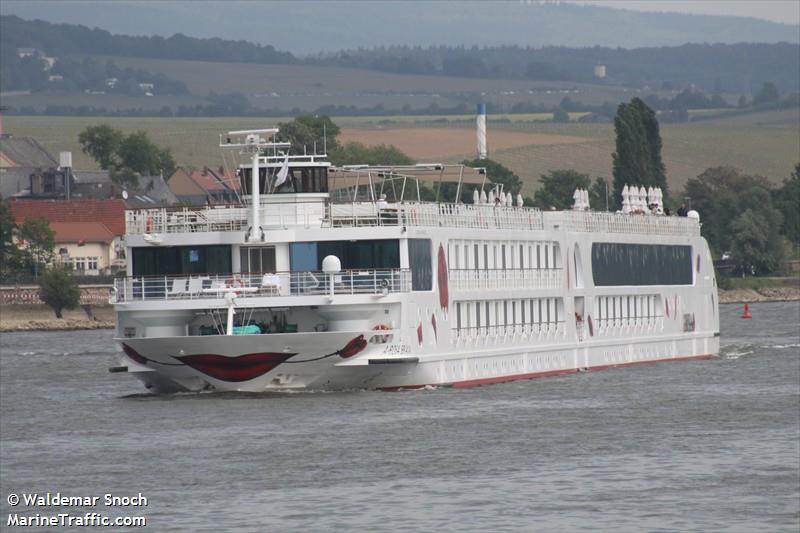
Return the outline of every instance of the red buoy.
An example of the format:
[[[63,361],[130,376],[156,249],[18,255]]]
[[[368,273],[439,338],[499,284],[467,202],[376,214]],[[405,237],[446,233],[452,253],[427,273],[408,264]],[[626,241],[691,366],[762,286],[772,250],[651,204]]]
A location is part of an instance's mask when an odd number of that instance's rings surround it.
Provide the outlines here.
[[[740,318],[745,319],[751,319],[752,315],[749,309],[749,306],[746,302],[744,305],[743,313]]]

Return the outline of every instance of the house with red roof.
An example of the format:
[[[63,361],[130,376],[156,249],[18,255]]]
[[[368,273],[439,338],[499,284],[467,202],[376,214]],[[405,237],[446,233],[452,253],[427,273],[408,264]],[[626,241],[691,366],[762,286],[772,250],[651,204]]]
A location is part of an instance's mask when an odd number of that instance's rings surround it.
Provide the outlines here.
[[[88,275],[95,275],[103,273],[108,273],[125,266],[124,253],[124,248],[117,237],[102,222],[50,222],[50,228],[55,232],[55,239],[57,256],[62,262],[71,266],[76,272]]]
[[[43,218],[48,220],[50,227],[55,233],[56,248],[54,252],[61,261],[72,265],[78,271],[88,274],[110,273],[117,269],[125,267],[125,251],[122,241],[125,231],[125,202],[116,199],[106,200],[92,199],[72,200],[32,200],[10,199],[8,205],[15,222],[19,225],[27,218]]]

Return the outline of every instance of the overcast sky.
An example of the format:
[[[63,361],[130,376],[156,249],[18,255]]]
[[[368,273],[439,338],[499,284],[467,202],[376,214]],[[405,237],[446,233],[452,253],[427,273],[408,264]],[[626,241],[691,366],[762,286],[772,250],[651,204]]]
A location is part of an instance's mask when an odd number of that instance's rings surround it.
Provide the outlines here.
[[[792,24],[800,24],[800,0],[568,0],[574,3],[588,4],[641,11],[665,11],[695,14],[727,15],[758,18],[771,21]]]

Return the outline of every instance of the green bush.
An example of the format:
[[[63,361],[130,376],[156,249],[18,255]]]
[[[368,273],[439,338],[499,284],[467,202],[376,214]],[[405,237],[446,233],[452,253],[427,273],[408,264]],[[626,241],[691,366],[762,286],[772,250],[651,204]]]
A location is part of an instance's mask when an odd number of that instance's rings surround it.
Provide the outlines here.
[[[80,290],[78,285],[71,275],[70,271],[60,266],[56,266],[47,270],[44,274],[40,276],[38,281],[40,289],[39,295],[42,301],[54,310],[57,318],[62,318],[62,309],[73,309],[77,307],[80,299]]]

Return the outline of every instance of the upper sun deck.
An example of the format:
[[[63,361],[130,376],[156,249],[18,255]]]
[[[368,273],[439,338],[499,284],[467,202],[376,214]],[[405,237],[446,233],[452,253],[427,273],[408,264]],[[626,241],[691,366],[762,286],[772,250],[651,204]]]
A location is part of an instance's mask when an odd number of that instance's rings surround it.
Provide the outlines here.
[[[241,206],[210,206],[128,210],[125,215],[127,235],[142,235],[149,244],[159,244],[171,234],[188,234],[230,232],[246,232],[245,241],[264,236],[262,231],[293,228],[394,227],[428,227],[476,230],[595,232],[674,236],[700,236],[700,224],[695,219],[654,215],[581,211],[541,211],[535,208],[522,207],[522,196],[518,195],[516,201],[498,184],[490,182],[485,168],[474,168],[461,164],[427,163],[387,166],[353,165],[335,167],[326,161],[326,155],[316,153],[316,145],[312,154],[290,155],[290,143],[276,141],[277,128],[232,131],[220,137],[220,148],[251,160],[239,164],[236,173],[241,182],[242,202]],[[436,202],[423,202],[420,182],[426,183],[435,192]],[[461,203],[468,186],[473,187],[473,203]],[[458,200],[454,203],[438,201],[449,196]]]
[[[265,230],[295,227],[316,227],[320,228],[402,226],[500,230],[549,230],[573,232],[597,232],[673,236],[700,236],[700,223],[694,218],[584,211],[541,211],[535,208],[478,204],[422,202],[402,202],[381,204],[369,202],[333,203],[321,195],[283,195],[278,197],[279,201],[267,202],[260,214],[261,227]],[[197,207],[126,210],[126,233],[130,235],[161,235],[206,232],[239,232],[248,230],[250,209],[246,207]]]

